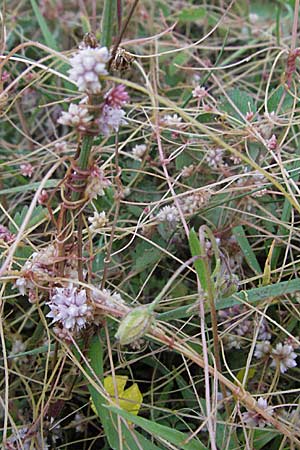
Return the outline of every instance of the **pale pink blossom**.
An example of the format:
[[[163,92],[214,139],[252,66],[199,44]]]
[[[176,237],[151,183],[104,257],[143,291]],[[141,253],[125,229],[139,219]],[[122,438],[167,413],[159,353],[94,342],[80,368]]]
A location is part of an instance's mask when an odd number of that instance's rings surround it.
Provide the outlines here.
[[[113,108],[120,108],[126,104],[129,100],[130,98],[128,94],[124,85],[121,84],[114,87],[107,92],[104,97],[106,105]]]
[[[108,49],[105,47],[99,47],[95,48],[87,47],[80,50],[69,60],[72,67],[69,71],[70,79],[76,83],[79,91],[96,94],[101,91],[100,76],[107,75],[106,65],[110,56]]]
[[[78,289],[71,284],[70,287],[64,288],[55,288],[53,294],[50,298],[50,301],[46,303],[49,306],[51,311],[46,316],[53,319],[52,323],[60,322],[65,329],[72,331],[77,331],[84,327],[91,316],[92,309],[87,300],[86,289]]]
[[[33,167],[30,163],[23,163],[25,164],[21,164],[20,167],[21,173],[23,176],[31,178],[33,173],[34,168]]]

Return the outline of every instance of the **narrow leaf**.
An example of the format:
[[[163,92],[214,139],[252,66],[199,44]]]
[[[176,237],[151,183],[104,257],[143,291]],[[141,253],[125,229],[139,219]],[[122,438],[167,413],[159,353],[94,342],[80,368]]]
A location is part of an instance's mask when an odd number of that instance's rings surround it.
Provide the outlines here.
[[[34,12],[39,25],[42,33],[45,40],[46,45],[54,50],[58,51],[59,49],[53,36],[53,34],[49,29],[47,24],[43,16],[40,11],[38,6],[36,2],[36,0],[30,0],[31,2],[32,8]]]
[[[108,406],[107,409],[116,413],[123,417],[125,419],[144,429],[147,432],[160,437],[175,445],[179,448],[183,450],[208,450],[206,446],[199,440],[195,438],[189,440],[188,434],[183,433],[174,429],[157,423],[152,421],[132,414],[113,406]]]
[[[205,275],[205,266],[203,261],[201,258],[202,255],[203,257],[203,252],[201,247],[200,242],[194,229],[193,228],[190,232],[189,237],[189,243],[190,249],[192,256],[201,256],[194,263],[195,268],[200,281],[201,286],[204,291],[207,292],[207,281]]]
[[[240,247],[248,264],[253,271],[258,275],[262,274],[262,272],[260,266],[254,253],[250,245],[246,235],[243,227],[241,226],[237,226],[233,228],[233,235],[235,236]]]

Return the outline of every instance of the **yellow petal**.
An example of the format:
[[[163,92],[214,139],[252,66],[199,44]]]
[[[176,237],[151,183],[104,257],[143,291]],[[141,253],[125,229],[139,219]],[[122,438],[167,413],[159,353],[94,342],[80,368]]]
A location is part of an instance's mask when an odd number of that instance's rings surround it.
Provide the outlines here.
[[[142,394],[140,391],[137,383],[134,383],[132,386],[125,390],[122,396],[120,396],[120,407],[125,410],[132,413],[133,414],[138,415],[142,402],[143,398]]]
[[[115,382],[117,390],[118,396],[120,398],[123,394],[127,380],[128,380],[128,376],[124,376],[116,375],[115,378]],[[112,376],[108,376],[104,378],[104,387],[107,392],[111,397],[115,397],[115,390],[114,379]]]

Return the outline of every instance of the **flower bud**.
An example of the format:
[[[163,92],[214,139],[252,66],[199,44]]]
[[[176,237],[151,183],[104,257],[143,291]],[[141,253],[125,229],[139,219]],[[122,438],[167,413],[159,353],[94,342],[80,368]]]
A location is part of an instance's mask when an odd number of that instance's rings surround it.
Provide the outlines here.
[[[131,343],[140,338],[149,331],[153,320],[153,315],[152,311],[149,311],[148,307],[144,306],[140,306],[130,311],[124,318],[121,322],[118,330],[115,336],[121,345],[126,345]]]
[[[225,275],[221,281],[218,287],[221,295],[224,298],[228,297],[232,295],[238,291],[238,278],[235,274],[231,274],[229,275]]]

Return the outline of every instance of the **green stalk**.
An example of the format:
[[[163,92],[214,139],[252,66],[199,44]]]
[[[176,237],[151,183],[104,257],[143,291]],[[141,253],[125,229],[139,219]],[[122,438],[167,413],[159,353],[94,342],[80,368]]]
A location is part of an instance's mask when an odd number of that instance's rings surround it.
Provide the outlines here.
[[[116,11],[117,1],[115,0],[105,0],[102,20],[101,27],[101,46],[105,46],[109,49],[111,46],[112,42],[112,38],[114,34],[114,20],[116,15]]]

